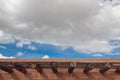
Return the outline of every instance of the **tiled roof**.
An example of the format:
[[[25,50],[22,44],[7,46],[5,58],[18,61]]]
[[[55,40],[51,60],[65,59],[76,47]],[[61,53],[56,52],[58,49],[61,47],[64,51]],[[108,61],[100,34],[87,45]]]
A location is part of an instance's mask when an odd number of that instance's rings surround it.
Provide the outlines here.
[[[120,72],[119,74],[120,68],[120,59],[0,59],[0,80],[120,80]],[[8,68],[10,69],[14,72],[7,72]],[[26,72],[25,73],[20,70],[26,70]],[[36,67],[38,64],[41,65],[36,68]],[[38,70],[42,70],[41,72]],[[67,71],[70,70],[71,72]],[[7,70],[4,70],[6,69],[7,67]],[[118,72],[116,71],[117,69],[118,71]],[[3,68],[1,67],[4,67],[4,69]],[[101,69],[101,73],[100,71]],[[85,72],[86,70],[86,74]],[[103,70],[103,74],[102,72]]]

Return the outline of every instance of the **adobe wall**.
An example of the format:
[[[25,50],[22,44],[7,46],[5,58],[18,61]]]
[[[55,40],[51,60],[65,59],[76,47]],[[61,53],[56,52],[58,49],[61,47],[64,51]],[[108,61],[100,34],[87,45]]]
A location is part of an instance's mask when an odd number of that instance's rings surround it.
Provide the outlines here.
[[[74,68],[76,69],[72,72],[74,73],[68,73],[68,68],[58,68],[58,73],[54,73],[50,68],[47,68],[43,69],[43,73],[36,72],[38,71],[33,68],[29,68],[28,70],[27,68],[27,74],[22,73],[19,71],[15,69],[13,69],[14,72],[13,73],[9,73],[2,70],[0,70],[0,80],[120,80],[120,74],[116,73],[115,70],[116,69],[111,69],[106,72],[103,74],[102,75],[99,71],[99,69],[95,69],[91,70],[88,74],[86,74],[83,72],[83,68]],[[40,62],[52,62],[50,61],[59,62],[70,62],[74,61],[79,62],[101,62],[99,63],[104,62],[120,62],[120,59],[0,59],[0,62],[37,62],[35,61]]]

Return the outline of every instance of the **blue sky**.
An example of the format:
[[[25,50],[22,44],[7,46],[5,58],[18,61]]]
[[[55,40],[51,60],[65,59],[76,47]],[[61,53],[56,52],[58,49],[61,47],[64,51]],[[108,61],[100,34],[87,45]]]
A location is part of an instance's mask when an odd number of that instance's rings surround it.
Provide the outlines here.
[[[112,50],[111,53],[99,52],[93,52],[95,53],[91,52],[92,53],[82,52],[78,51],[71,47],[65,47],[65,48],[62,46],[53,45],[49,44],[34,42],[35,41],[30,41],[26,40],[21,42],[20,40],[15,40],[15,42],[9,43],[5,44],[7,43],[0,43],[0,54],[1,52],[3,57],[14,58],[118,58],[120,57],[119,52],[120,54],[120,41],[113,40],[111,41],[110,42],[111,45],[115,45],[115,46],[117,45],[118,47]]]
[[[0,0],[0,58],[119,58],[120,56],[120,0],[51,0],[53,1],[45,0]]]

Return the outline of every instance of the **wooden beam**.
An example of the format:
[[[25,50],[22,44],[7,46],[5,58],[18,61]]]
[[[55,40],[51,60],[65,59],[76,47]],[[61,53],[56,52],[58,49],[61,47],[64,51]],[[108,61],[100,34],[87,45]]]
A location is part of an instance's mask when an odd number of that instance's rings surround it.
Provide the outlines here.
[[[5,71],[9,73],[12,73],[13,72],[12,67],[11,69],[8,65],[0,64],[0,69]]]
[[[27,73],[27,70],[26,69],[22,64],[18,63],[14,63],[14,68],[23,73]]]

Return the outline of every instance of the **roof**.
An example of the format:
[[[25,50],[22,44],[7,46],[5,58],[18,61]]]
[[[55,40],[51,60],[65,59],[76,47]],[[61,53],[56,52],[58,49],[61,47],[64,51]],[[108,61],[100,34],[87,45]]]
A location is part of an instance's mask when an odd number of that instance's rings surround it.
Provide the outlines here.
[[[110,58],[112,59],[0,59],[0,80],[120,80],[120,59],[114,59]]]

